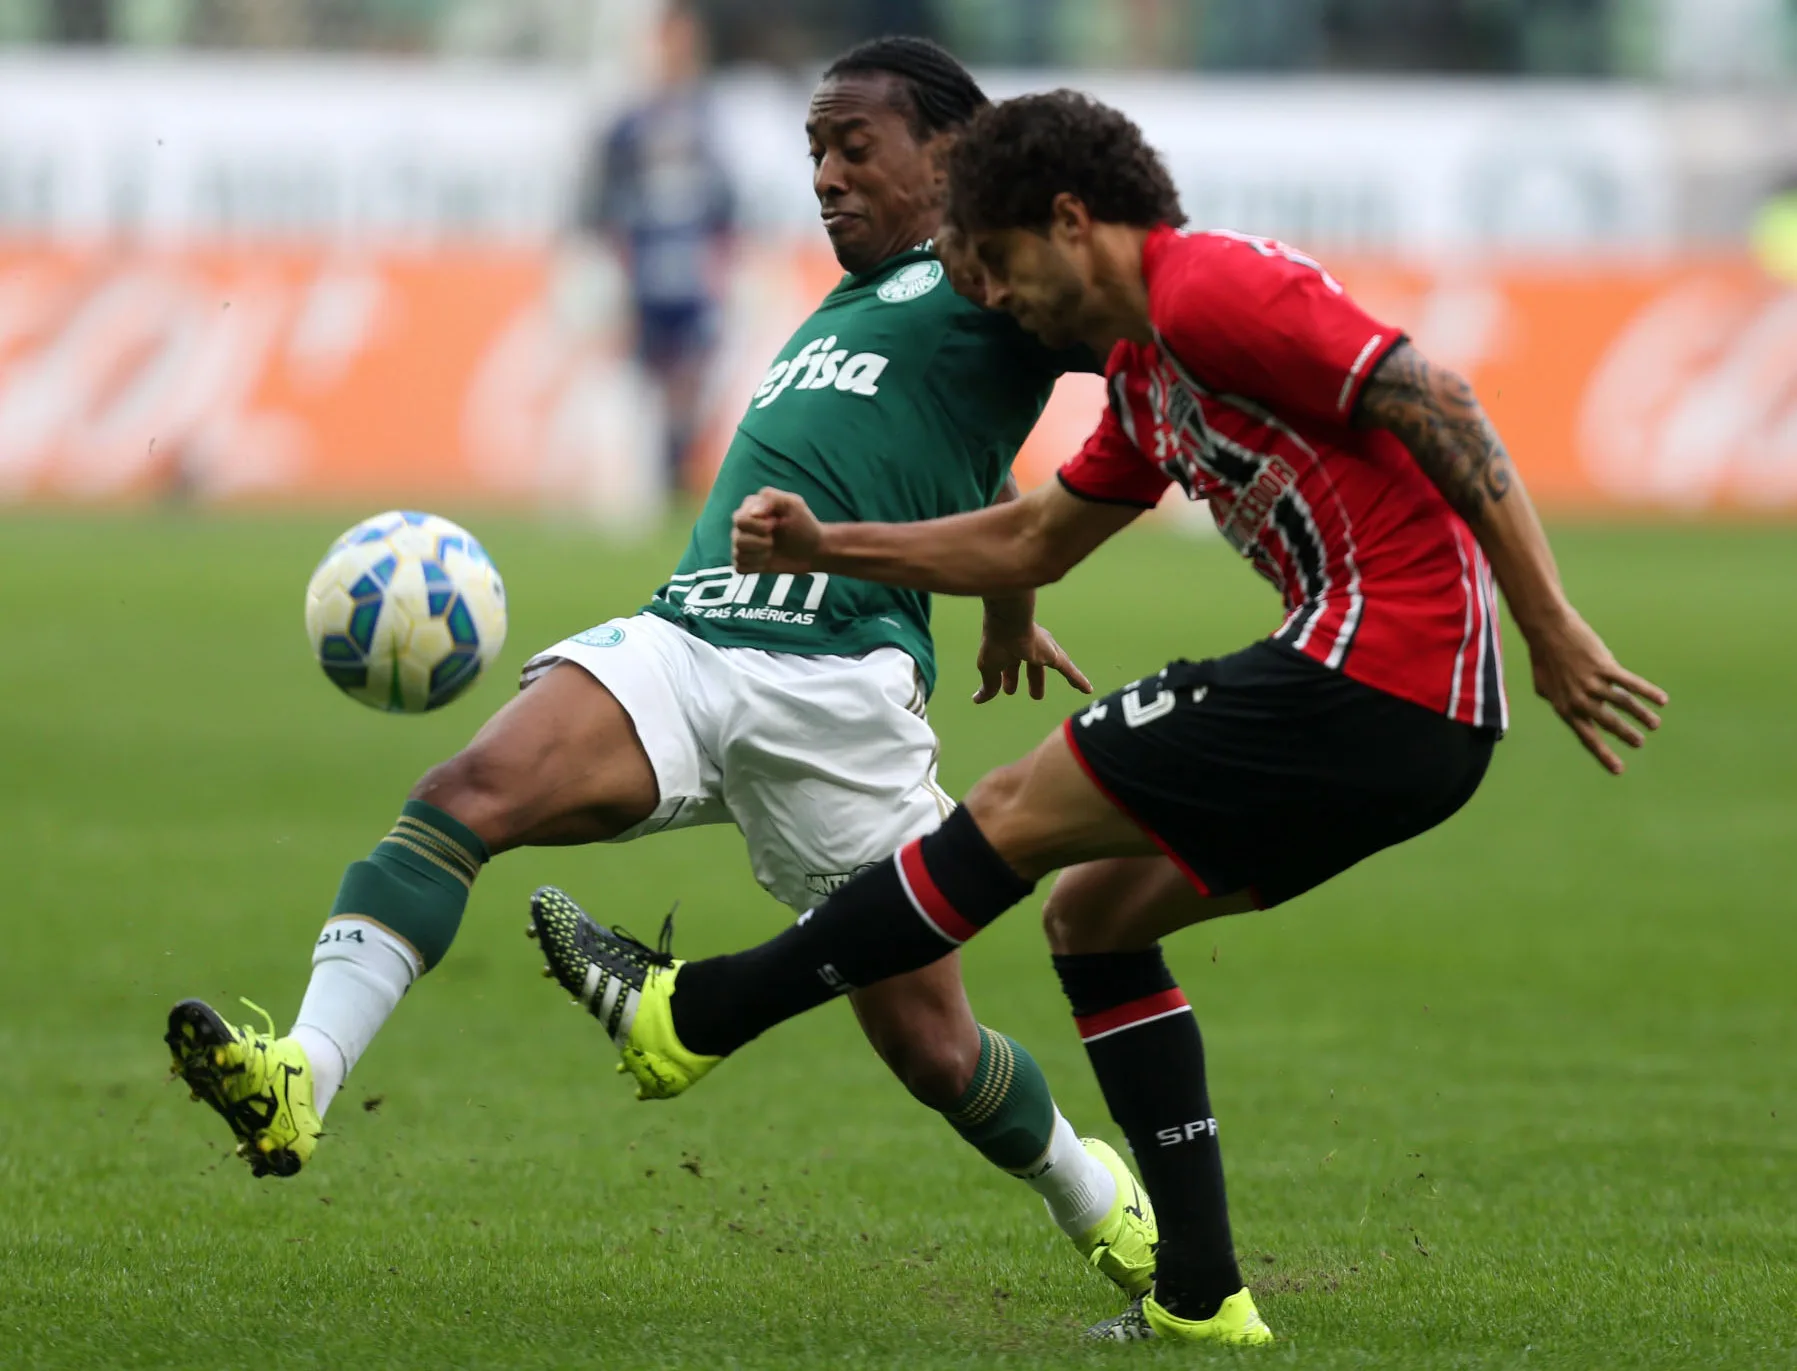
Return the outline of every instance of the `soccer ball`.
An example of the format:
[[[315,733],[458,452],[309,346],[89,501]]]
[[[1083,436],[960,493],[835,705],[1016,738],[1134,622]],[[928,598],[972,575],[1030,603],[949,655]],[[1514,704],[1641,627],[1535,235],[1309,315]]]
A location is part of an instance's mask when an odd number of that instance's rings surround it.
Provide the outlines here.
[[[460,526],[438,516],[410,511],[390,511],[359,522],[331,545],[307,586],[305,618],[315,655],[325,674],[349,696],[375,709],[418,714],[441,707],[467,690],[501,650],[508,629],[504,587],[498,571],[480,544]]]

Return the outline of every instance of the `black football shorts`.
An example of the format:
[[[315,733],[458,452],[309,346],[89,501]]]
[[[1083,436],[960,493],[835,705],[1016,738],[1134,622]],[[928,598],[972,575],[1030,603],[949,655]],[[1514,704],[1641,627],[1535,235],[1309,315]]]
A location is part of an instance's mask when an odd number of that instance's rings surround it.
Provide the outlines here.
[[[1462,723],[1351,679],[1279,643],[1264,641],[1229,656],[1199,662],[1175,661],[1161,672],[1104,697],[1066,722],[1065,737],[1090,779],[1167,853],[1202,893],[1223,895],[1247,889],[1263,909],[1299,895],[1380,850],[1431,829],[1459,810],[1474,793],[1487,770],[1497,733]]]

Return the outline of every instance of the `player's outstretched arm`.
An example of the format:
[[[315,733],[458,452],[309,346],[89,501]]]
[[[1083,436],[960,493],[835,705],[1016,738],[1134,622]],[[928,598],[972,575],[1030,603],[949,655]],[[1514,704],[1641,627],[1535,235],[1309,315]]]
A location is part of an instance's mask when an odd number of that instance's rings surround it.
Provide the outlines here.
[[[1602,735],[1607,733],[1633,748],[1643,744],[1642,729],[1658,729],[1661,720],[1649,705],[1665,706],[1669,696],[1653,683],[1624,669],[1566,598],[1549,544],[1530,498],[1500,438],[1468,382],[1450,369],[1431,365],[1413,345],[1403,341],[1384,358],[1362,390],[1355,416],[1360,426],[1386,429],[1396,435],[1477,537],[1528,646],[1535,687],[1607,770],[1619,775],[1625,767]]]
[[[1051,481],[1015,501],[970,513],[906,524],[820,523],[798,495],[769,488],[745,499],[734,516],[733,559],[738,571],[778,573],[820,571],[943,594],[992,597],[1031,589],[1054,582],[1142,511],[1136,507],[1082,500]]]

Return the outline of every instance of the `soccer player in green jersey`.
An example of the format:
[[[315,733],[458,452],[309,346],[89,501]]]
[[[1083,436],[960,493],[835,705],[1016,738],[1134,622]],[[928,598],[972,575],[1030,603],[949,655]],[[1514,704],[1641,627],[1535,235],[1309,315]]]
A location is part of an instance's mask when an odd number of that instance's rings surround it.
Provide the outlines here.
[[[731,516],[745,496],[769,485],[801,493],[826,520],[909,522],[976,510],[1006,497],[1010,464],[1068,359],[955,293],[929,243],[941,223],[943,156],[956,131],[987,101],[966,70],[935,44],[897,37],[865,44],[835,61],[812,98],[806,127],[824,226],[846,275],[782,349],[753,394],[680,565],[644,610],[567,638],[526,664],[523,688],[457,756],[426,773],[370,857],[350,864],[313,953],[313,975],[290,1035],[238,1028],[195,999],[173,1009],[167,1039],[181,1075],[230,1124],[255,1174],[295,1175],[314,1152],[331,1098],[407,989],[449,951],[479,869],[496,854],[521,846],[625,841],[677,827],[733,821],[744,835],[757,880],[800,913],[907,842],[935,829],[953,806],[936,781],[937,741],[923,713],[936,676],[927,595],[842,577],[738,575],[731,570]],[[1027,1181],[1089,1262],[1134,1296],[1149,1288],[1156,1235],[1151,1211],[1121,1159],[1103,1142],[1079,1139],[1055,1106],[1041,1071],[1020,1044],[975,1022],[953,958],[853,995],[866,1037],[907,1087],[995,1165]],[[987,600],[977,700],[1016,690],[1020,670],[1039,698],[1049,668],[1089,693],[1089,685],[1034,617],[1029,595]],[[608,1026],[626,1009],[564,974],[565,986]],[[554,927],[542,931],[552,967],[574,966]]]

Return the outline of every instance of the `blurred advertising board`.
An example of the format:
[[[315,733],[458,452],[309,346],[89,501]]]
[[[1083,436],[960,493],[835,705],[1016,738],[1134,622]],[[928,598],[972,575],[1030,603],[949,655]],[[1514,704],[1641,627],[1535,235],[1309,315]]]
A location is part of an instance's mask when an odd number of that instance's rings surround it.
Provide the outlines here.
[[[656,423],[620,335],[583,326],[577,268],[542,251],[328,251],[317,249],[229,248],[130,251],[0,246],[0,499],[104,499],[180,494],[207,499],[531,502],[628,517],[639,507]],[[1578,263],[1420,267],[1358,258],[1329,263],[1372,311],[1409,331],[1427,351],[1471,375],[1542,503],[1565,509],[1797,511],[1797,290],[1769,283],[1745,260],[1623,264],[1600,258]],[[746,247],[707,446],[712,462],[775,349],[837,276],[832,258],[815,247]],[[1084,439],[1102,401],[1095,378],[1066,380],[1023,454],[1022,475],[1040,481]]]
[[[616,269],[562,233],[582,148],[623,94],[559,70],[239,57],[102,58],[0,55],[0,500],[146,498],[541,503],[629,526],[651,505],[661,418],[631,355]],[[1370,306],[1474,378],[1543,501],[1564,508],[1797,510],[1797,294],[1764,281],[1746,261],[1676,252],[1680,143],[1663,100],[1621,88],[1438,82],[1228,81],[1160,76],[989,73],[992,94],[1063,83],[1081,85],[1132,112],[1166,153],[1195,222],[1284,237],[1321,254]],[[809,83],[739,72],[718,81],[719,128],[737,177],[746,215],[705,448],[713,463],[771,354],[837,276],[818,231],[800,130]],[[1095,382],[1065,382],[1023,456],[1024,475],[1039,480],[1082,441],[1100,402]]]
[[[0,234],[67,239],[354,241],[396,244],[541,242],[561,229],[581,150],[600,111],[617,105],[626,92],[591,88],[566,71],[266,58],[132,60],[0,55]],[[1145,74],[983,73],[993,96],[1070,84],[1128,110],[1164,154],[1194,221],[1277,237],[1318,250],[1425,251],[1664,247],[1675,234],[1675,147],[1664,102],[1645,92],[1596,86],[1430,81],[1229,80]],[[716,82],[717,126],[751,230],[813,232],[817,224],[801,136],[809,82],[738,72]]]

